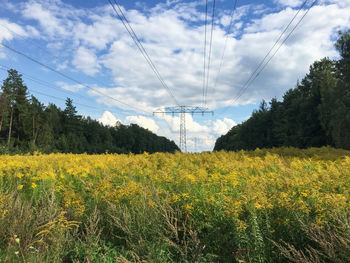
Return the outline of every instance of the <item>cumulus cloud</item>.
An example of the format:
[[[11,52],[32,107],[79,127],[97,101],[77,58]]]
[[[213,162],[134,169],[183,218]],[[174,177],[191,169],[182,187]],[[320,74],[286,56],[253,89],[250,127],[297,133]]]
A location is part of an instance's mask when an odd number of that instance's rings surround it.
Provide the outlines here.
[[[85,88],[83,85],[79,84],[70,84],[63,82],[56,82],[56,86],[57,85],[61,88],[65,90],[71,91],[73,92],[77,92]]]
[[[294,34],[283,46],[277,55],[258,78],[237,101],[233,100],[285,26],[297,11],[293,8],[301,4],[301,0],[274,0],[284,7],[280,11],[270,12],[263,11],[255,20],[247,20],[248,15],[265,10],[264,5],[254,6],[246,5],[240,6],[235,14],[233,31],[228,40],[224,61],[219,76],[218,71],[227,34],[226,30],[230,10],[219,10],[213,33],[212,57],[208,91],[208,106],[213,109],[229,105],[241,105],[281,96],[289,88],[293,87],[296,81],[304,75],[312,62],[325,56],[333,57],[335,53],[331,37],[338,29],[349,25],[350,1],[322,1],[313,8]],[[92,10],[77,9],[64,4],[60,1],[47,2],[42,0],[31,0],[22,5],[22,13],[25,18],[37,21],[51,44],[60,39],[61,50],[68,46],[72,49],[71,64],[79,71],[92,77],[106,68],[110,71],[118,89],[109,89],[107,93],[114,95],[130,105],[139,105],[149,111],[160,106],[170,106],[175,103],[169,94],[168,90],[163,87],[111,9],[108,5]],[[186,105],[199,105],[202,101],[202,92],[204,23],[203,1],[169,1],[144,10],[123,10],[167,85],[180,103]],[[110,106],[120,106],[117,101],[109,100],[102,96],[99,101]],[[57,68],[64,68],[65,64],[61,62]]]
[[[0,19],[0,39],[1,41],[6,40],[12,40],[15,36],[24,37],[28,36],[28,34],[24,28],[19,25],[15,23],[13,23],[5,19]]]
[[[74,56],[72,63],[77,69],[81,71],[87,75],[94,75],[99,71],[100,67],[99,62],[98,64],[97,58],[93,50],[85,48],[86,47],[79,47]]]
[[[215,135],[220,136],[227,133],[231,128],[237,125],[235,121],[231,119],[227,118],[225,118],[222,120],[219,119],[211,123],[212,129],[215,134]]]
[[[115,126],[117,122],[122,122],[116,118],[110,111],[105,111],[101,117],[101,118],[98,119],[98,121],[105,125],[111,126]]]
[[[23,16],[30,19],[34,19],[38,21],[42,29],[46,32],[51,36],[60,35],[67,35],[67,33],[65,25],[63,24],[61,19],[57,17],[51,11],[50,13],[50,9],[45,8],[42,4],[42,2],[32,1],[28,1],[25,5],[22,11]],[[50,5],[54,8],[56,6],[54,5]]]
[[[237,30],[242,30],[239,38],[229,37],[224,62],[219,76],[218,70],[227,32],[219,26],[214,27],[213,39],[211,72],[209,81],[208,96],[209,107],[214,108],[230,105],[243,105],[274,97],[279,97],[288,89],[294,86],[295,82],[303,76],[312,62],[325,56],[334,57],[335,53],[330,36],[340,28],[349,25],[349,18],[350,6],[341,9],[338,4],[328,4],[314,7],[292,36],[282,47],[277,55],[259,77],[237,101],[233,100],[266,53],[272,46],[283,28],[298,11],[289,8],[273,13],[269,13],[248,23],[239,21]],[[200,25],[194,25],[183,20],[183,11],[169,10],[158,6],[156,11],[149,17],[137,11],[133,10],[128,12],[128,17],[134,29],[140,36],[146,49],[177,100],[186,105],[197,105],[201,103],[202,83],[203,43],[204,27]],[[144,102],[146,108],[150,109],[164,105],[171,105],[175,103],[167,91],[162,86],[127,35],[121,34],[119,39],[113,41],[107,53],[101,57],[101,64],[111,70],[115,81],[119,87],[117,93],[133,106],[137,103]],[[241,13],[245,15],[247,11],[246,7]]]
[[[157,133],[159,129],[159,127],[153,119],[147,117],[141,116],[127,116],[126,118],[126,122],[129,123],[133,123],[138,125],[153,132],[153,133]]]
[[[281,5],[285,6],[296,7],[301,5],[304,1],[305,0],[277,0],[273,1]]]
[[[0,17],[0,42],[13,40],[15,38],[25,38],[29,36],[30,36],[31,31],[31,27],[27,27],[28,31],[29,29],[29,34],[26,30],[26,29],[21,26],[6,19],[1,19]],[[5,53],[2,46],[0,46],[0,58],[6,58],[6,54]]]
[[[63,63],[58,64],[56,69],[59,71],[67,69],[69,62],[70,61],[66,60],[62,62]]]
[[[197,149],[195,150],[211,149],[213,148],[217,137],[222,135],[228,132],[232,127],[236,125],[235,121],[229,118],[218,119],[214,120],[208,120],[202,119],[198,115],[196,121],[191,114],[186,114],[186,120],[187,142],[190,151],[194,151],[196,147],[195,146],[197,143]],[[156,115],[158,119],[157,123],[162,127],[162,131],[166,133],[162,134],[178,143],[179,143],[179,138],[180,120],[179,116],[174,116],[167,114],[158,114]],[[160,120],[162,120],[167,124],[161,126]]]

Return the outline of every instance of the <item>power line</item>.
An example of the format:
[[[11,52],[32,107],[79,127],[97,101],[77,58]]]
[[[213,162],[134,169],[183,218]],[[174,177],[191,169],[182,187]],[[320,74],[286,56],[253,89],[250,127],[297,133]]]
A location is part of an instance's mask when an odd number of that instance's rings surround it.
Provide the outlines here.
[[[95,91],[103,96],[110,98],[119,102],[129,107],[137,110],[137,111],[146,113],[147,114],[137,113],[142,116],[146,116],[153,117],[152,113],[150,113],[144,110],[139,109],[135,107],[120,101],[114,98],[104,94],[93,88],[74,79],[65,74],[60,72],[33,58],[7,45],[3,43],[0,43],[0,45],[1,45],[15,53],[25,57],[25,58],[46,68],[68,79],[73,81],[78,84],[88,88]],[[28,79],[37,83],[44,86],[50,87],[50,88],[64,92],[64,91],[58,89],[51,86],[45,81],[37,79],[36,78],[20,72],[23,75]],[[65,99],[61,98],[41,92],[32,90],[33,89],[27,89],[30,91],[41,95],[59,100],[61,100],[65,101]],[[75,102],[76,105],[78,105],[89,108],[94,109],[105,111],[106,109],[99,108]],[[160,131],[162,131],[165,135],[166,133],[161,126],[159,126]],[[3,66],[2,70],[7,71],[6,68],[9,69],[9,67]],[[166,120],[165,122],[169,128],[170,132],[172,129],[167,122]],[[80,95],[78,96],[84,98],[84,96]],[[111,111],[109,111],[113,113],[115,112]]]
[[[86,97],[81,95],[75,94],[72,92],[60,90],[55,87],[51,86],[51,84],[43,80],[34,77],[19,71],[17,72],[21,73],[24,77],[24,78],[28,79],[41,85],[56,90],[63,92],[68,92],[72,95],[78,96],[82,98],[88,99],[90,99]],[[51,95],[38,91],[32,89],[28,89],[30,92],[58,100],[64,101],[67,99],[59,97]],[[102,108],[100,108],[79,103],[75,102],[73,103],[75,104],[84,107],[97,110],[105,111],[108,109]],[[0,65],[0,70],[7,72],[8,69],[10,69],[9,67],[2,65]],[[153,117],[153,114],[143,114],[139,113],[139,115],[147,117]],[[170,131],[172,131],[172,129],[166,120],[164,120]],[[159,130],[166,134],[166,133],[163,128],[159,125]],[[120,113],[117,113],[109,109],[107,110],[117,115]],[[125,115],[127,114],[123,113],[121,114]]]
[[[27,90],[31,92],[32,93],[36,93],[40,95],[55,99],[57,100],[66,101],[66,99],[59,97],[58,97],[51,95],[38,91],[30,89]],[[88,105],[75,102],[74,103],[74,104],[84,107],[91,109],[104,110],[104,109],[99,108],[91,106]]]
[[[34,41],[30,39],[27,39],[25,40],[31,42],[33,46],[34,46],[38,49],[42,51],[48,55],[56,59],[61,59],[61,56],[58,56],[54,55],[50,52],[49,52],[40,45],[36,44]],[[21,38],[24,39],[24,36],[21,35],[12,30],[3,24],[0,23],[0,26],[4,28],[13,34],[16,35]],[[103,82],[102,82],[96,78],[92,76],[88,76],[88,78],[89,78],[103,85],[103,86],[114,87],[114,85],[107,84]]]
[[[139,45],[138,47],[141,48],[141,49],[146,56],[158,78],[162,84],[164,88],[168,91],[169,95],[172,97],[176,104],[178,104],[177,100],[176,99],[171,90],[165,82],[154,63],[153,62],[148,54],[146,50],[142,44],[133,28],[128,20],[124,14],[124,13],[120,6],[116,0],[114,0],[114,1],[118,8],[122,17],[126,23],[127,24],[123,23],[124,26],[128,25],[130,30],[131,30],[131,37],[134,36],[133,40],[135,41],[136,40]],[[113,5],[113,9],[116,10],[114,7]],[[129,29],[128,32],[130,33]],[[128,28],[126,27],[125,27],[126,29]]]
[[[203,62],[203,105],[204,107],[205,99],[205,92],[206,74],[206,55],[207,37],[207,24],[208,6],[208,0],[206,0],[205,17],[205,28],[204,41],[204,45]]]
[[[46,83],[48,82],[38,79],[37,79],[28,75],[18,71],[23,77],[43,86],[53,89],[57,90],[58,89],[54,87],[49,84]],[[66,99],[41,92],[36,90],[30,89],[28,87],[28,91],[42,95],[48,97],[56,99],[65,101]],[[86,107],[93,109],[104,110],[106,109],[99,108],[89,105],[74,102],[74,104]],[[0,66],[0,70],[7,71],[9,68],[5,66],[1,65]],[[79,96],[79,97],[87,99],[87,97],[81,96]],[[73,93],[72,95],[77,95]],[[64,92],[66,91],[61,91]]]
[[[73,78],[39,61],[7,45],[3,43],[0,43],[0,45],[12,51],[13,52],[18,54],[35,63],[65,78],[85,87],[89,89],[94,91],[104,97],[106,97],[131,108],[138,111],[149,113],[144,110],[138,108],[123,102],[110,96],[103,93],[96,89]]]
[[[66,101],[66,98],[59,97],[55,96],[39,91],[31,89],[28,88],[28,91],[33,94],[37,94],[50,98],[57,100],[64,101]],[[25,74],[21,72],[18,73],[20,73],[27,79],[29,79],[39,84],[53,89],[57,89],[51,86],[45,81],[39,79],[28,77],[28,74]],[[106,109],[105,108],[101,108],[76,102],[73,103],[76,105],[95,110],[106,111]],[[8,67],[1,65],[0,66],[0,70],[6,71],[7,72]],[[107,110],[116,115],[119,115],[120,113],[117,113],[112,110],[109,109]],[[162,127],[158,126],[160,131],[162,131],[165,135],[166,133]],[[170,132],[172,129],[169,124],[165,121],[165,122],[169,128]],[[152,115],[148,115],[140,114],[142,116],[151,116],[152,118]],[[126,116],[126,114],[125,113],[121,113],[122,115]],[[81,96],[82,97],[84,98],[85,97]]]
[[[229,37],[233,23],[234,14],[236,10],[237,6],[237,4],[238,0],[234,0],[234,7],[231,13],[229,26],[228,28],[226,37],[224,46],[223,51],[221,58],[217,75],[215,79],[214,85],[213,87],[213,91],[214,93],[217,85],[217,84],[221,71],[221,70],[223,63],[226,50]]]
[[[76,94],[72,92],[58,89],[55,87],[51,86],[51,84],[45,81],[41,80],[29,75],[22,72],[20,72],[25,78],[46,87],[65,93],[69,93],[74,96],[87,99],[91,99],[78,94]],[[59,100],[65,101],[65,99],[54,96],[37,91],[31,90],[29,91],[51,98]],[[34,46],[47,54],[54,57],[55,58],[61,58],[59,57],[51,54],[41,47],[41,46],[30,40]],[[0,26],[4,28],[10,32],[22,38],[23,38],[23,36],[15,32],[9,28],[2,24],[0,24]],[[74,102],[74,104],[79,105],[85,107],[92,108],[100,110],[105,110],[107,109],[98,108],[91,106]],[[164,120],[170,131],[172,131],[172,129],[166,120]],[[91,76],[88,76],[97,82],[101,83],[101,82],[95,78]],[[10,69],[10,68],[0,64],[0,68],[1,70],[1,66],[6,69]],[[145,115],[141,113],[141,116],[153,116],[149,113]],[[161,132],[162,131],[165,135],[166,133],[163,129],[162,127],[159,127]],[[104,83],[102,83],[105,86],[111,86]],[[125,18],[124,14],[123,15]]]
[[[125,28],[131,37],[141,53],[146,60],[149,65],[162,85],[168,92],[171,97],[178,106],[179,104],[171,90],[167,85],[153,62],[141,42],[125,15],[120,6],[116,0],[114,0],[116,7],[117,5],[118,11],[115,7],[111,0],[108,0],[111,6],[117,15],[119,19],[123,24]]]
[[[207,73],[206,86],[205,90],[204,105],[206,105],[206,100],[208,89],[210,74],[211,55],[212,49],[213,31],[214,25],[215,12],[215,8],[216,0],[213,1],[212,14],[211,30],[211,34],[209,48],[209,53],[207,69]]]
[[[45,81],[37,78],[25,73],[21,72],[17,70],[20,74],[22,74],[24,78],[25,78],[42,86],[44,86],[53,90],[55,90],[64,93],[70,94],[71,96],[78,97],[82,99],[88,100],[92,100],[92,98],[89,98],[80,94],[78,94],[68,90],[65,90],[57,89],[57,87],[51,86],[51,83]],[[10,68],[6,66],[2,65],[0,65],[0,69],[1,69],[5,71],[10,70]]]
[[[31,93],[35,93],[40,95],[55,99],[57,100],[66,101],[66,99],[58,97],[41,92],[30,89],[27,90],[31,92]],[[104,111],[106,110],[104,109],[95,107],[84,104],[79,103],[75,102],[73,103],[76,105],[77,105],[91,109],[99,110]],[[161,131],[165,134],[166,134],[162,128],[158,126],[160,131]],[[111,111],[109,112],[119,115],[112,111]],[[127,114],[122,114],[125,115]],[[169,124],[168,126],[170,127]],[[142,114],[141,116],[143,116]],[[160,136],[159,134],[158,136]]]
[[[279,46],[272,55],[265,63],[262,68],[260,68],[261,66],[264,62],[273,49],[277,44],[296,17],[305,5],[306,4],[308,0],[306,0],[300,8],[289,24],[287,26],[280,36],[279,38],[259,65],[258,67],[239,91],[237,95],[233,100],[233,103],[239,99],[244,93],[252,83],[260,74],[266,67],[283,45],[289,38],[305,17],[314,5],[316,4],[317,0],[314,1],[299,20],[289,33],[280,44]]]

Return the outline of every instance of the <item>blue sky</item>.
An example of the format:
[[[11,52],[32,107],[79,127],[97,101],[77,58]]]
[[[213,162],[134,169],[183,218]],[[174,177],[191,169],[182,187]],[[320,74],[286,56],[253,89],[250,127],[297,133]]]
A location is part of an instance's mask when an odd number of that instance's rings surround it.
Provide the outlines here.
[[[264,70],[239,98],[235,99],[246,82],[305,0],[238,1],[237,8],[233,18],[232,30],[228,32],[230,17],[235,0],[217,0],[214,25],[207,102],[203,105],[203,77],[205,6],[205,0],[131,1],[119,0],[124,12],[165,82],[180,105],[194,105],[205,106],[214,111],[214,116],[186,116],[188,151],[194,151],[196,137],[198,142],[197,150],[211,150],[217,137],[225,133],[233,126],[246,120],[263,99],[281,98],[285,91],[295,86],[296,82],[306,74],[311,63],[326,56],[333,58],[338,56],[332,44],[338,30],[345,30],[350,23],[350,1],[319,0]],[[80,85],[29,60],[7,49],[0,45],[0,80],[6,79],[6,68],[15,68],[22,74],[29,91],[45,104],[52,102],[63,108],[65,97],[71,97],[81,115],[90,116],[112,126],[117,119],[126,124],[136,123],[178,143],[179,133],[179,117],[170,115],[151,115],[154,110],[176,105],[174,100],[156,77],[106,0],[90,1],[46,0],[12,1],[0,0],[0,41],[13,48],[78,81]],[[309,0],[286,34],[297,22],[314,0]],[[213,0],[208,2],[210,13]],[[223,61],[221,59],[226,42],[226,47]],[[208,63],[209,51],[208,44],[206,59]],[[210,28],[208,24],[208,40],[209,44]]]

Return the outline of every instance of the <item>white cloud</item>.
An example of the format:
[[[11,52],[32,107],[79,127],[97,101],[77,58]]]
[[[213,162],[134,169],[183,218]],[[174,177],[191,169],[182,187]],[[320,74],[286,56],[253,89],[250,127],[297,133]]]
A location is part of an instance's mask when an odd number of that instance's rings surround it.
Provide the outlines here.
[[[296,7],[301,5],[304,1],[305,0],[275,0],[273,1],[281,5],[285,6]]]
[[[69,62],[70,61],[66,60],[61,63],[57,65],[56,69],[59,71],[67,69]]]
[[[13,40],[15,38],[24,38],[28,36],[28,34],[24,28],[19,25],[15,23],[13,23],[6,19],[1,19],[0,17],[0,43],[4,41],[4,40],[9,41]],[[0,58],[2,59],[6,58],[6,54],[3,50],[3,46],[0,46]]]
[[[138,125],[153,132],[153,133],[157,133],[159,129],[159,127],[155,122],[153,119],[142,116],[127,116],[126,118],[126,122],[129,123],[133,123]]]
[[[39,38],[40,37],[40,33],[35,27],[28,25],[25,26],[26,30],[26,35],[31,37],[35,37]]]
[[[188,151],[195,151],[195,140],[197,140],[197,148],[196,150],[200,151],[206,149],[212,149],[214,146],[217,137],[228,132],[237,123],[233,120],[228,118],[212,120],[203,120],[201,116],[196,115],[197,121],[195,121],[191,114],[186,114],[186,123],[187,141]],[[163,135],[179,143],[179,138],[180,120],[179,116],[166,115],[160,114],[155,115],[159,120],[157,123],[161,120],[165,121],[167,125],[161,125],[163,131],[167,131]],[[200,124],[198,121],[204,122],[204,124]],[[159,110],[160,111],[164,110],[161,107]]]
[[[244,5],[239,7],[235,13],[235,24],[234,33],[229,38],[224,61],[220,76],[216,79],[226,35],[225,30],[217,24],[214,28],[208,96],[210,109],[228,105],[247,104],[261,100],[280,96],[307,72],[309,65],[315,60],[327,56],[334,57],[335,53],[330,36],[339,29],[349,25],[350,1],[320,1],[321,5],[314,6],[301,25],[257,79],[237,102],[233,99],[277,38],[283,28],[297,12],[291,8],[300,4],[301,0],[274,0],[287,8],[277,12],[264,12],[254,20],[247,22],[250,13],[265,10],[263,5],[256,6]],[[46,37],[49,47],[54,47],[57,52],[64,50],[65,54],[70,53],[70,61],[57,61],[57,69],[65,69],[70,62],[78,71],[91,76],[95,75],[105,69],[109,70],[118,88],[103,90],[130,105],[138,105],[149,112],[160,106],[172,106],[174,102],[168,92],[160,83],[113,12],[109,5],[93,9],[78,9],[59,1],[31,0],[19,6],[24,18],[37,21],[41,28],[41,37]],[[202,101],[202,93],[204,17],[203,1],[169,1],[148,9],[144,14],[142,10],[124,10],[131,24],[167,85],[180,103],[186,105],[199,105]],[[227,26],[229,10],[220,10],[217,21]],[[99,102],[112,106],[120,106],[116,101],[100,97]]]
[[[277,12],[263,12],[258,18],[247,23],[246,18],[251,13],[257,12],[257,7],[245,5],[238,8],[234,18],[235,22],[234,32],[228,41],[224,62],[220,76],[216,79],[223,48],[226,38],[226,33],[222,27],[214,26],[212,55],[208,95],[209,108],[215,108],[230,105],[245,104],[280,96],[307,72],[309,65],[315,60],[327,56],[333,57],[335,53],[330,36],[341,27],[349,26],[350,3],[332,1],[313,8],[301,25],[257,79],[237,101],[232,101],[286,25],[297,11],[290,8],[298,4],[300,0],[279,0],[278,3],[288,7]],[[172,106],[174,102],[166,89],[162,86],[109,6],[88,10],[78,9],[65,5],[60,1],[55,1],[50,4],[42,0],[31,0],[25,4],[22,12],[26,17],[38,21],[47,37],[50,44],[61,50],[66,48],[69,42],[68,52],[73,49],[71,62],[75,69],[91,76],[101,72],[105,67],[109,70],[118,88],[99,90],[123,100],[126,104],[134,105],[149,111],[160,106]],[[203,48],[204,24],[203,2],[199,1],[184,2],[172,1],[159,4],[144,13],[138,10],[125,10],[125,14],[166,83],[180,103],[186,105],[200,105],[202,101]],[[218,19],[227,26],[229,10],[222,10]],[[99,97],[99,102],[111,106],[120,106],[117,101]],[[60,69],[65,68],[65,63],[57,62]],[[263,5],[259,5],[258,10],[265,10]]]
[[[105,15],[99,16],[96,15],[90,18],[94,21],[90,25],[82,22],[77,23],[75,27],[72,29],[74,33],[74,37],[81,41],[86,46],[100,50],[102,50],[106,48],[108,44],[117,39],[120,34],[124,31],[121,24],[110,16]]]
[[[349,7],[350,3],[350,0],[340,0],[342,1],[336,0],[328,0],[330,1],[324,0],[326,2],[334,3],[338,5],[339,5],[339,6],[344,8]]]
[[[96,74],[99,71],[100,67],[99,63],[98,63],[96,55],[95,55],[93,50],[85,48],[86,47],[79,47],[74,56],[72,63],[76,68],[77,69],[88,75],[92,76]]]
[[[186,130],[191,133],[192,132],[194,133],[209,132],[210,129],[206,126],[200,125],[198,122],[194,121],[193,116],[190,114],[186,114],[185,116]],[[172,132],[179,132],[180,128],[180,117],[178,116],[173,116],[166,114],[158,114],[157,117],[166,121],[168,125]]]
[[[227,118],[225,118],[222,120],[218,119],[215,121],[211,123],[212,129],[215,134],[215,135],[220,136],[227,133],[232,127],[237,125],[236,122],[231,119]]]
[[[105,125],[111,126],[115,126],[117,122],[122,122],[116,118],[110,111],[105,111],[101,117],[101,118],[98,119],[98,121]]]
[[[295,14],[296,10],[288,8],[279,12],[263,15],[261,19],[257,19],[247,26],[240,39],[230,38],[228,42],[224,63],[215,90],[214,85],[225,39],[225,33],[220,27],[215,27],[212,53],[211,78],[209,82],[208,104],[212,108],[235,104],[247,104],[274,97],[279,97],[288,89],[293,87],[297,79],[301,79],[312,62],[325,56],[333,57],[335,53],[330,35],[338,30],[338,26],[345,26],[349,24],[349,17],[350,7],[342,9],[337,5],[315,6],[303,22],[288,41],[282,47],[277,55],[238,101],[233,104],[233,99],[264,56],[271,47],[283,28]],[[144,46],[155,63],[159,71],[177,99],[181,103],[187,105],[197,105],[201,103],[202,72],[201,67],[203,60],[203,36],[204,28],[200,26],[192,26],[179,19],[180,14],[173,11],[158,9],[155,15],[147,19],[143,14],[133,11],[128,15],[135,30],[144,41]],[[104,66],[112,71],[115,81],[119,85],[118,92],[131,105],[146,101],[146,107],[150,109],[164,105],[171,105],[175,103],[161,85],[127,35],[123,35],[119,40],[113,42],[107,54],[103,56],[101,62]]]
[[[12,40],[15,36],[24,37],[28,36],[28,33],[19,25],[15,23],[9,22],[8,20],[4,19],[0,19],[0,39],[1,41],[6,40]]]
[[[22,11],[22,13],[24,17],[37,20],[41,26],[42,29],[51,36],[60,35],[66,35],[68,34],[66,30],[65,26],[62,22],[62,20],[57,17],[48,9],[44,7],[41,2],[36,1],[32,0],[24,4],[26,5]],[[46,4],[50,6],[50,2]],[[55,5],[51,5],[53,8],[54,6]],[[53,2],[51,2],[51,4],[53,4]]]
[[[77,92],[85,88],[85,86],[80,84],[70,84],[63,82],[56,82],[56,86],[57,85],[61,88],[65,90],[71,91],[73,92]]]

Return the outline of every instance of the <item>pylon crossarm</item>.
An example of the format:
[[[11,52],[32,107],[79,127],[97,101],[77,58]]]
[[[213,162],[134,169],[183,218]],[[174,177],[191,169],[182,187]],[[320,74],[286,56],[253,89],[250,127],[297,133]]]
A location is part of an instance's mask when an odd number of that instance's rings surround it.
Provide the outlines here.
[[[209,113],[213,114],[213,111],[209,111],[208,108],[201,107],[197,106],[177,106],[173,107],[167,107],[163,110],[157,109],[157,110],[153,112],[153,114],[157,114],[159,113],[164,114],[168,113],[173,115],[174,116],[175,114],[179,114],[180,118],[180,138],[179,145],[182,152],[187,152],[186,139],[186,122],[185,115],[189,113],[190,114],[194,115],[195,114],[202,114],[202,116]]]

